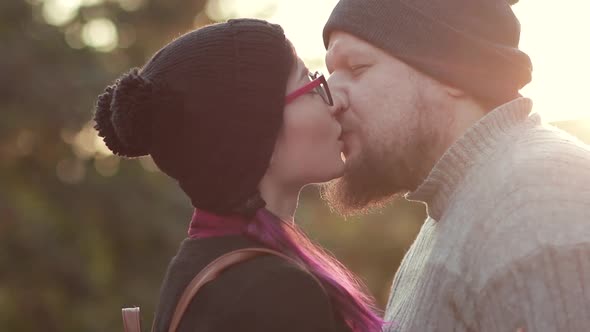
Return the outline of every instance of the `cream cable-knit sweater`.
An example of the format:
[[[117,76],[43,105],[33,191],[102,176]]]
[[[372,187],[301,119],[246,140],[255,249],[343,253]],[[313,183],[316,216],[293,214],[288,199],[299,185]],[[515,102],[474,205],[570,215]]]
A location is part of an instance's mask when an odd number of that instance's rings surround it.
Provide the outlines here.
[[[466,132],[441,158],[422,185],[414,192],[407,195],[408,199],[427,203],[429,217],[405,257],[395,277],[385,319],[398,323],[388,331],[443,331],[512,332],[522,326],[528,331],[590,331],[590,148],[564,132],[543,124],[538,114],[529,115],[533,104],[529,99],[519,98],[492,111]]]

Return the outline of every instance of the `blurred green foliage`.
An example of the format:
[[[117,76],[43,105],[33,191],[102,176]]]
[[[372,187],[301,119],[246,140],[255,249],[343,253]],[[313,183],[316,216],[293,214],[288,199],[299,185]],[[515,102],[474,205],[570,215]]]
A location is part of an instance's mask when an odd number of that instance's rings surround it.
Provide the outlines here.
[[[211,22],[202,12],[204,0],[124,0],[85,1],[70,19],[57,26],[46,23],[43,13],[47,0],[9,0],[0,2],[0,151],[0,331],[121,331],[120,307],[141,305],[146,326],[150,322],[164,271],[178,244],[184,237],[192,210],[190,203],[173,181],[156,171],[149,159],[121,160],[102,152],[90,123],[94,101],[103,88],[129,67],[142,65],[153,52],[174,37],[196,26]],[[311,186],[304,191],[297,218],[313,238],[326,247],[365,280],[381,306],[384,305],[393,275],[405,251],[411,243],[424,217],[423,206],[400,201],[377,213],[360,218],[345,220],[331,213],[318,198],[317,190]],[[85,23],[97,18],[107,18],[115,24],[119,35],[119,46],[105,53],[83,45],[81,36]],[[578,124],[565,124],[565,128],[577,128]]]

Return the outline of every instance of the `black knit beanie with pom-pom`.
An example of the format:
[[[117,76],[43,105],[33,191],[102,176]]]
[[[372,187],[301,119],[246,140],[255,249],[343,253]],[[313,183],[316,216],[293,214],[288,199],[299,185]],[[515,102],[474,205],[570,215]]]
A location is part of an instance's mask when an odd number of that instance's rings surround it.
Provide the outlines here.
[[[150,155],[161,170],[176,180],[195,206],[221,215],[236,214],[250,215],[264,205],[258,190],[258,185],[267,169],[282,122],[287,80],[295,61],[294,53],[280,26],[253,19],[240,19],[207,26],[188,33],[176,39],[158,51],[143,68],[130,70],[109,87],[98,97],[95,114],[95,127],[107,146],[114,154],[125,157],[136,157]]]

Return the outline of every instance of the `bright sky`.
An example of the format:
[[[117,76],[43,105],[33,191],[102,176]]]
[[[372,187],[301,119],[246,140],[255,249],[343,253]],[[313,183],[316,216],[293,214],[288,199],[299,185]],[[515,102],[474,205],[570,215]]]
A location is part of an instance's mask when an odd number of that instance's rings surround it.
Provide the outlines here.
[[[532,58],[534,69],[532,82],[521,91],[522,94],[533,99],[536,111],[542,114],[544,120],[549,121],[590,118],[590,101],[586,94],[590,93],[590,0],[521,0],[513,8],[521,23],[522,29],[520,47]],[[337,0],[211,0],[208,10],[209,15],[225,17],[257,17],[281,24],[300,54],[312,69],[326,70],[323,59],[325,51],[321,39],[322,28]]]
[[[590,94],[590,0],[521,0],[513,8],[522,24],[521,48],[531,56],[533,63],[533,81],[522,90],[522,94],[533,99],[536,111],[543,115],[544,120],[551,121],[578,119],[590,119],[590,101],[586,94]],[[219,20],[236,17],[257,17],[281,24],[302,57],[311,69],[317,69],[326,72],[324,61],[324,49],[321,37],[322,28],[337,0],[210,0],[206,10],[209,17]],[[121,44],[116,26],[109,20],[104,18],[94,18],[85,24],[81,30],[67,30],[66,39],[71,47],[78,48],[89,46],[99,51],[109,52]],[[31,2],[43,4],[43,14],[47,22],[55,25],[62,26],[74,18],[80,6],[90,6],[106,0],[27,0]],[[132,11],[144,5],[146,0],[112,0],[120,5],[123,9]]]

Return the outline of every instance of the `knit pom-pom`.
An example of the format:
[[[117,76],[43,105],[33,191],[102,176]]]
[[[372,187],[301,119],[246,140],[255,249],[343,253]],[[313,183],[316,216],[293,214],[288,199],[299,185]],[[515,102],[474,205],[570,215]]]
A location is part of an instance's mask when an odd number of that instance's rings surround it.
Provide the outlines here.
[[[94,118],[95,123],[94,128],[98,131],[98,135],[103,138],[103,140],[108,148],[115,154],[119,155],[124,148],[117,135],[113,127],[111,120],[111,104],[113,95],[116,85],[112,85],[107,87],[103,93],[98,98],[96,104]]]
[[[137,157],[149,154],[151,140],[152,122],[153,95],[154,89],[152,84],[139,75],[138,69],[134,68],[117,80],[115,84],[106,88],[104,93],[99,96],[96,107],[95,118],[96,123],[95,127],[107,146],[114,154],[125,157]]]

